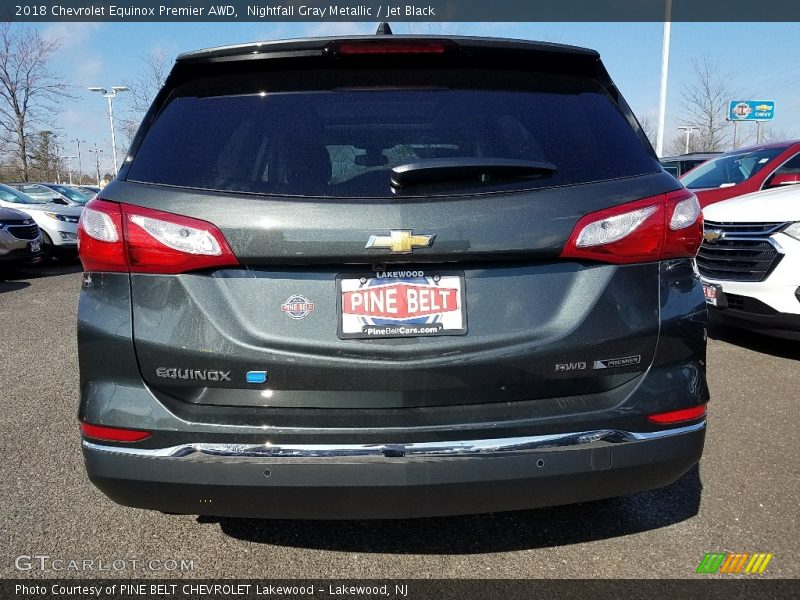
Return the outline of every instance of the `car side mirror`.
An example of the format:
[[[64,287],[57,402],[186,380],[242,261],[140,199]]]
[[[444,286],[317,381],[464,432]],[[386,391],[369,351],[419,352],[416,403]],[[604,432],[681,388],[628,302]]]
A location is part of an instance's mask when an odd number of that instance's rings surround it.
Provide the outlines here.
[[[800,183],[800,173],[787,173],[783,174],[777,174],[773,176],[766,187],[770,188],[774,188],[788,185],[792,185]]]
[[[56,204],[64,205],[68,205],[67,201],[60,197],[53,197],[51,201]]]

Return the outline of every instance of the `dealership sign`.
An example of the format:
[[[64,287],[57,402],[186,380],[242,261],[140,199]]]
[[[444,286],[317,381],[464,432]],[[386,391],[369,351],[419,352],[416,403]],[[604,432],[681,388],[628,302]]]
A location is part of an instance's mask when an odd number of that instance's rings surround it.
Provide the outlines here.
[[[774,119],[775,105],[775,101],[737,101],[735,100],[730,102],[729,107],[728,120],[733,121],[766,121]]]

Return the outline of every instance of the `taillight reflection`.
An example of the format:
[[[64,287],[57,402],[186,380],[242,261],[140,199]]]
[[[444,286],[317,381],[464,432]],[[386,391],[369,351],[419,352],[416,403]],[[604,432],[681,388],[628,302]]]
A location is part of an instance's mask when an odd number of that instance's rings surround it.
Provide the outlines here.
[[[80,426],[82,434],[88,438],[101,441],[126,442],[137,442],[148,438],[152,435],[149,431],[136,430],[121,428],[95,425],[81,422]]]
[[[705,417],[708,408],[703,404],[694,407],[650,415],[647,417],[651,422],[664,425],[677,423],[699,419]]]

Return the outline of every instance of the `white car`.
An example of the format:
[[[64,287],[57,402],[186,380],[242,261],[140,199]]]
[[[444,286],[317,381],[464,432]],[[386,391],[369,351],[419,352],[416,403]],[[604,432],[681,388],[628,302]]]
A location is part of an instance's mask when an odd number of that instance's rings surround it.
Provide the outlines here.
[[[703,283],[710,314],[729,324],[784,338],[800,340],[800,184],[740,196],[707,206],[704,210],[705,223],[704,240],[696,259],[696,266]]]
[[[54,258],[63,258],[70,259],[77,257],[77,226],[82,210],[82,206],[68,206],[51,202],[45,200],[41,201],[31,197],[14,188],[0,183],[0,207],[16,209],[29,215],[36,223],[40,229],[45,259]]]

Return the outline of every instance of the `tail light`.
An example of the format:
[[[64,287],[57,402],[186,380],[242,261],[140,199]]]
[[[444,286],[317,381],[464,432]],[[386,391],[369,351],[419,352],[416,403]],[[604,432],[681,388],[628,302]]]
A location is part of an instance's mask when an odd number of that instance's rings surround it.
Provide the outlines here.
[[[213,225],[204,221],[161,211],[97,199],[92,199],[84,209],[78,225],[78,246],[81,259],[85,271],[132,272],[173,274],[213,267],[235,266],[239,264],[221,232]]]
[[[128,272],[128,266],[125,246],[122,236],[123,229],[122,222],[122,213],[118,204],[92,198],[87,204],[83,210],[80,217],[77,230],[78,247],[81,260],[85,271]]]
[[[87,438],[104,441],[125,442],[136,442],[149,438],[152,434],[146,431],[94,425],[82,422],[80,426],[82,434]]]
[[[669,258],[694,257],[701,243],[703,232],[702,212],[697,198],[685,188],[676,191],[639,200],[589,214],[580,219],[575,227],[561,256],[565,258],[573,258],[619,264],[656,261]]]
[[[647,417],[651,422],[664,425],[699,419],[706,416],[707,408],[704,404],[693,407],[662,413],[654,414]]]

